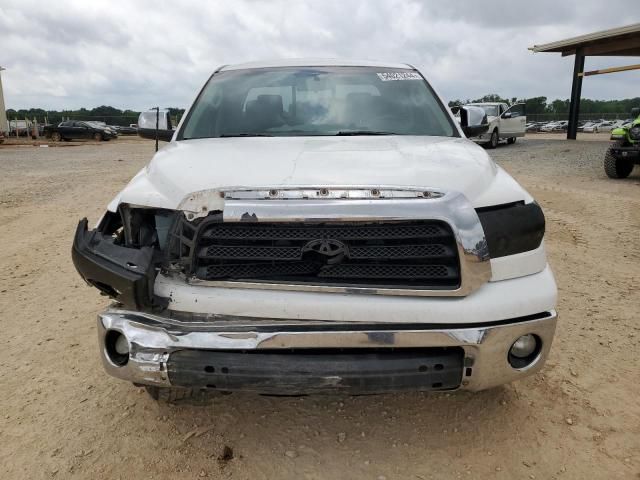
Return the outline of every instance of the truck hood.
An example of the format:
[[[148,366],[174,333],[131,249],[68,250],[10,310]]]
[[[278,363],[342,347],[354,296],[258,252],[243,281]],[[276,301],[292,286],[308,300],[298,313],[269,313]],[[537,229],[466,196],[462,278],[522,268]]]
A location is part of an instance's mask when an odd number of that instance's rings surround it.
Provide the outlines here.
[[[170,209],[180,209],[190,195],[209,196],[208,207],[215,209],[215,202],[223,203],[218,192],[229,187],[251,188],[256,187],[310,186],[323,187],[358,185],[363,186],[415,186],[462,193],[477,207],[530,199],[525,191],[507,174],[494,163],[483,149],[465,138],[410,136],[355,136],[351,137],[270,137],[198,139],[171,142],[157,153],[148,165],[140,171],[109,205],[109,210],[116,211],[119,203]]]

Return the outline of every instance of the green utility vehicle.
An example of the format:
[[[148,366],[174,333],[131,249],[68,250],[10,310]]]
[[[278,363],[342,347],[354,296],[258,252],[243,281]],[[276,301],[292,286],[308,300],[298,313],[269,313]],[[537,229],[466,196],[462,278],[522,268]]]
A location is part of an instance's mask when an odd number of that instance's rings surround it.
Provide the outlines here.
[[[625,178],[629,176],[636,164],[640,164],[640,108],[633,108],[630,115],[635,119],[631,124],[612,130],[611,135],[613,142],[608,149],[605,155],[604,162],[604,168],[608,177],[613,178]]]

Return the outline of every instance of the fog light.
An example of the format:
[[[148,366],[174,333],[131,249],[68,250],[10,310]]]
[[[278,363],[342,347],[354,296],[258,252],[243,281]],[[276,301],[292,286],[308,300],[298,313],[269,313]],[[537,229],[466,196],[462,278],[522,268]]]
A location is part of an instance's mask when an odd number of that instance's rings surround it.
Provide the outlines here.
[[[525,368],[534,362],[538,357],[541,350],[541,342],[540,338],[533,334],[527,334],[519,337],[512,345],[508,354],[508,360],[511,366],[518,369]]]
[[[110,330],[106,333],[105,340],[105,348],[107,356],[112,363],[117,366],[123,366],[127,364],[129,359],[129,345],[128,341],[124,335],[118,331]]]
[[[518,338],[511,347],[510,354],[518,358],[525,358],[531,355],[536,349],[537,345],[537,341],[535,336],[530,334],[526,334]]]
[[[129,345],[127,340],[125,336],[123,335],[119,335],[116,340],[115,345],[115,350],[118,354],[123,355],[128,355],[129,353]]]

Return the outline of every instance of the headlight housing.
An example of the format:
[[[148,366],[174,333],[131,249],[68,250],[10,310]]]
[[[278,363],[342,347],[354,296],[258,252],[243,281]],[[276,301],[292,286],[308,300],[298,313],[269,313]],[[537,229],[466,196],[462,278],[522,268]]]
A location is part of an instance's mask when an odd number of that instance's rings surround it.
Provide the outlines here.
[[[476,209],[485,234],[490,257],[495,258],[516,254],[536,249],[540,246],[545,232],[545,219],[541,207],[535,202],[527,204],[523,202],[512,203]]]
[[[123,226],[125,243],[127,247],[139,248],[143,246],[152,246],[161,250],[165,250],[168,240],[168,233],[176,218],[176,211],[152,208],[133,208],[123,203],[119,208],[119,214]],[[114,216],[118,214],[110,214]]]
[[[629,135],[631,139],[638,141],[640,141],[640,125],[634,125],[629,131]]]

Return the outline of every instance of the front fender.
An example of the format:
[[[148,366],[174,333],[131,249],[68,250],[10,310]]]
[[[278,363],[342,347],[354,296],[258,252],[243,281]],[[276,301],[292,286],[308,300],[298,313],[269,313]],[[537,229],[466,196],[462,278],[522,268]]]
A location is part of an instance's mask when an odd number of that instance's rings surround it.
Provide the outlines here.
[[[625,128],[619,127],[620,128],[616,128],[611,131],[611,140],[627,140],[628,142],[628,132]]]

